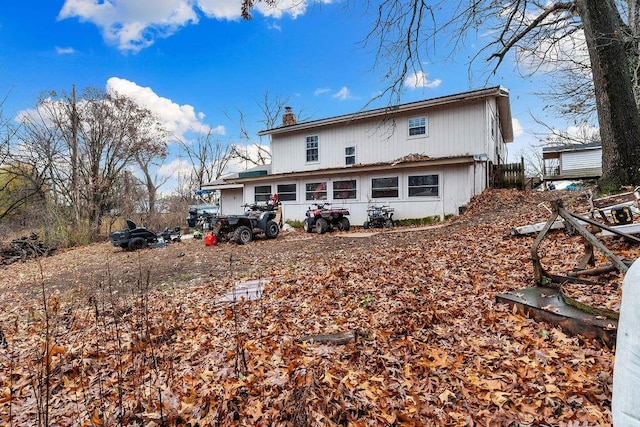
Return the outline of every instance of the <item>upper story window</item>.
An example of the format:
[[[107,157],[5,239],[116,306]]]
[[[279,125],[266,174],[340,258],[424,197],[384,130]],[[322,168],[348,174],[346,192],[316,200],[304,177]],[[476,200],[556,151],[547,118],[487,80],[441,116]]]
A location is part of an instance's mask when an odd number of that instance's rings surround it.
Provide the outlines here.
[[[254,200],[256,203],[261,202],[268,202],[271,196],[271,185],[265,185],[263,186],[256,186],[254,190]]]
[[[372,178],[371,183],[372,198],[388,198],[392,197],[395,198],[399,196],[398,177]]]
[[[348,166],[351,165],[355,165],[356,163],[356,147],[345,147],[344,152],[344,164]]]
[[[426,135],[426,117],[422,117],[410,118],[408,121],[409,136]]]
[[[439,177],[436,173],[431,175],[408,176],[408,193],[409,197],[439,197]]]
[[[345,150],[345,164],[348,165],[354,165],[356,162],[356,150],[355,146],[350,146],[352,147],[346,147]]]
[[[296,201],[296,184],[278,184],[277,189],[278,199],[281,201]]]
[[[317,134],[312,136],[306,136],[306,162],[319,162],[318,138]]]
[[[356,180],[345,180],[341,181],[333,181],[333,199],[356,199]]]
[[[307,183],[305,186],[305,200],[327,200],[327,187],[326,182],[317,182],[313,183]]]

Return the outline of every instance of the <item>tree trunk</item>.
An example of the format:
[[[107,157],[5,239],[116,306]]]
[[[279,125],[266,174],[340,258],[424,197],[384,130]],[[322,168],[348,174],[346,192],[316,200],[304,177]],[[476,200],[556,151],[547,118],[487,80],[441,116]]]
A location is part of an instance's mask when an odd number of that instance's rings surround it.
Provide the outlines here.
[[[602,145],[602,162],[603,174],[599,183],[601,188],[617,189],[623,185],[640,185],[640,117],[633,90],[629,58],[625,49],[625,30],[613,0],[576,0],[577,10],[582,20],[591,62]]]

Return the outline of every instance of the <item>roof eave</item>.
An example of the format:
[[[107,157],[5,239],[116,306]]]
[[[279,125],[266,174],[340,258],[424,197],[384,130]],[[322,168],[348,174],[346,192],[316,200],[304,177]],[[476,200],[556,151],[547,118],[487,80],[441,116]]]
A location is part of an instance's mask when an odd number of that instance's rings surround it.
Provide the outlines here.
[[[391,171],[405,169],[413,169],[423,167],[432,167],[467,164],[472,164],[476,161],[472,155],[467,156],[462,156],[433,159],[416,161],[402,162],[380,163],[364,165],[354,165],[349,167],[331,168],[316,170],[312,172],[312,177],[329,176],[338,174],[347,175],[365,172],[384,171]],[[233,179],[231,182],[235,184],[243,184],[255,182],[263,182],[286,177],[289,178],[296,178],[301,176],[310,177],[310,171],[297,171],[293,172],[248,178],[241,178]]]
[[[463,101],[482,99],[492,96],[496,96],[503,101],[498,104],[500,111],[501,123],[506,142],[513,142],[513,131],[511,121],[511,115],[508,89],[501,86],[488,88],[466,92],[404,104],[354,113],[287,126],[283,126],[258,132],[257,136],[263,136],[286,133],[318,128],[318,127],[332,125],[349,122],[356,120],[361,120],[382,117],[392,114],[399,114],[429,107],[440,106]]]

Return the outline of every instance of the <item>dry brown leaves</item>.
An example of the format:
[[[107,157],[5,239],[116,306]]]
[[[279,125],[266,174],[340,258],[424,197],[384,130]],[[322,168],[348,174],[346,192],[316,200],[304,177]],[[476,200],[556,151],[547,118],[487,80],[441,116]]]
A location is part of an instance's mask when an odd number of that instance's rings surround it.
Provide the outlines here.
[[[82,253],[55,255],[76,263],[75,283],[56,265],[42,269],[35,262],[23,263],[23,273],[11,269],[14,281],[5,281],[0,323],[7,345],[0,348],[0,419],[4,425],[71,425],[86,426],[129,425],[376,426],[465,425],[611,425],[610,410],[613,352],[599,344],[564,334],[560,329],[516,315],[495,301],[495,294],[534,285],[529,249],[535,237],[512,237],[510,228],[546,220],[549,212],[542,206],[552,194],[492,190],[473,200],[465,215],[440,228],[399,233],[385,233],[366,238],[290,234],[271,241],[257,241],[243,247],[230,244],[205,249],[201,242],[185,242],[135,255],[114,251],[106,244],[99,249],[110,264],[109,275],[94,259],[91,277],[83,267]],[[271,277],[261,299],[220,305],[215,302],[241,279]],[[301,336],[365,330],[366,335],[346,345],[294,341]],[[554,234],[544,250],[549,262],[575,260],[562,232]],[[578,212],[585,201],[578,193],[558,193]]]

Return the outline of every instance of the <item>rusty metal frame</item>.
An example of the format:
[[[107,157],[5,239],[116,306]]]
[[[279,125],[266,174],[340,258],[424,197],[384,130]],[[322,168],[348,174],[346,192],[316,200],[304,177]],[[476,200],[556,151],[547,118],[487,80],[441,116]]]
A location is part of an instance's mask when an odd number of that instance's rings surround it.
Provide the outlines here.
[[[550,230],[553,224],[559,216],[564,220],[566,225],[573,231],[581,235],[585,240],[585,252],[579,263],[580,270],[589,271],[585,269],[587,265],[594,265],[593,249],[595,248],[602,252],[611,262],[613,267],[622,273],[626,273],[629,267],[625,261],[617,256],[610,250],[579,222],[582,221],[600,228],[605,229],[619,236],[634,242],[640,243],[640,238],[627,234],[601,224],[593,220],[573,214],[565,209],[561,200],[556,200],[552,202],[552,214],[541,231],[538,235],[531,248],[531,257],[533,262],[534,276],[537,283],[546,286],[563,283],[568,280],[580,283],[595,283],[578,278],[577,275],[571,276],[565,276],[555,275],[548,272],[543,268],[538,251],[539,246]],[[605,270],[599,269],[604,272]]]

